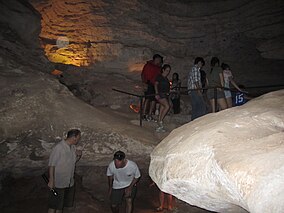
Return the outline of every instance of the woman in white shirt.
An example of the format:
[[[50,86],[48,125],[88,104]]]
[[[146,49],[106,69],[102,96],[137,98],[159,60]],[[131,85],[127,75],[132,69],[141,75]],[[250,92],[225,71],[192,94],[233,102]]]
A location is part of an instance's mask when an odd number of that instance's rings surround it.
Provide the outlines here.
[[[242,91],[238,86],[233,79],[233,76],[230,68],[228,64],[221,63],[223,64],[221,66],[223,70],[224,82],[224,88],[228,88],[224,90],[226,100],[228,108],[231,108],[232,106],[232,95],[230,89],[230,82],[238,91],[242,92]]]

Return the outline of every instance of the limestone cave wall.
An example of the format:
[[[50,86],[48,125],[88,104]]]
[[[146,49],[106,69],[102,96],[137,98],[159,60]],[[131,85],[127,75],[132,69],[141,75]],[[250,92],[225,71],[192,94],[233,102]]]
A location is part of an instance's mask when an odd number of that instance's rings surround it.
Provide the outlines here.
[[[80,66],[94,66],[126,73],[134,71],[141,71],[143,64],[151,58],[152,54],[158,52],[165,56],[165,62],[173,65],[174,70],[185,76],[195,57],[200,55],[206,59],[207,67],[212,56],[218,56],[222,61],[230,64],[239,80],[249,84],[278,83],[284,79],[278,78],[284,74],[279,68],[284,66],[284,51],[283,47],[284,41],[284,3],[280,0],[271,1],[267,0],[214,1],[204,0],[200,1],[146,0],[100,0],[96,1],[86,0],[70,0],[66,1],[56,0],[29,0],[32,4],[42,15],[40,38],[47,57],[52,61]]]

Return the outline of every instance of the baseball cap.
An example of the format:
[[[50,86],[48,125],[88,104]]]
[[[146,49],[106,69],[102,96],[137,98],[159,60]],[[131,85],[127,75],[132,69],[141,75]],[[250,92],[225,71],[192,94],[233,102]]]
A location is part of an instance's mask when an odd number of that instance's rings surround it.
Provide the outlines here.
[[[125,153],[121,151],[116,151],[118,152],[115,152],[113,159],[113,160],[117,159],[118,160],[123,160],[125,157]]]

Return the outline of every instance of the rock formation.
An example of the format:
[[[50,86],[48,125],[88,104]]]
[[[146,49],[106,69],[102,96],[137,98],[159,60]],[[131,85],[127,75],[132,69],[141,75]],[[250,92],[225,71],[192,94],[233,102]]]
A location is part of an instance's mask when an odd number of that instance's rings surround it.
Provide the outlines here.
[[[151,160],[149,174],[162,191],[172,194],[178,198],[191,204],[210,210],[220,212],[241,212],[245,210],[254,213],[268,212],[279,213],[284,211],[284,128],[284,90],[270,93],[249,102],[245,105],[205,116],[176,129],[157,146],[151,154]]]
[[[238,1],[184,1],[158,0],[154,2],[147,0],[128,0],[109,1],[71,0],[67,1],[55,0],[29,0],[42,15],[42,30],[40,36],[47,56],[51,61],[82,66],[90,65],[96,67],[105,68],[105,71],[117,71],[125,74],[135,71],[140,72],[145,61],[150,59],[153,53],[158,52],[165,56],[165,62],[171,64],[174,70],[185,76],[195,57],[199,56],[206,57],[206,70],[209,70],[209,61],[212,56],[218,56],[221,60],[230,64],[238,80],[244,83],[256,85],[263,84],[274,84],[281,83],[278,77],[283,75],[279,68],[284,66],[283,37],[284,24],[283,19],[284,3],[280,0],[274,1],[264,0],[250,1],[246,0]],[[56,42],[62,37],[69,40],[69,45],[59,48]]]
[[[154,144],[148,144],[149,139],[155,144],[154,134],[142,130],[139,126],[132,124],[128,119],[118,119],[105,112],[96,109],[74,96],[67,87],[60,83],[57,78],[47,73],[52,70],[53,65],[48,62],[39,48],[38,33],[40,33],[40,15],[25,1],[0,1],[1,32],[0,41],[0,147],[0,165],[1,171],[0,182],[4,173],[8,172],[14,174],[24,175],[28,173],[33,176],[33,171],[41,172],[46,168],[48,156],[54,144],[64,137],[63,133],[74,127],[81,129],[84,135],[82,142],[86,149],[85,155],[86,165],[100,159],[100,163],[104,162],[107,156],[111,156],[115,150],[121,149],[130,155],[135,155],[141,152],[150,153]],[[116,85],[118,81],[112,81],[112,86]],[[117,80],[125,83],[125,78]],[[103,102],[102,97],[96,100]],[[116,104],[115,97],[112,104]],[[81,83],[77,81],[77,85]]]

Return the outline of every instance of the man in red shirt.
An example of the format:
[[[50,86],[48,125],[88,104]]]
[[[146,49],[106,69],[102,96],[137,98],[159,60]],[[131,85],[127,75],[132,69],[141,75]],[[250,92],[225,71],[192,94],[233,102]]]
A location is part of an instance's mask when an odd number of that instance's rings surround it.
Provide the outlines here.
[[[155,91],[154,86],[156,78],[161,72],[161,66],[163,62],[163,58],[160,54],[155,54],[152,60],[148,61],[147,62],[144,66],[141,75],[142,82],[145,84],[145,88],[147,85],[147,89],[145,92],[145,99],[143,109],[143,119],[148,121],[153,120],[152,116],[150,115],[152,114],[155,107],[155,102],[156,104],[155,97]],[[150,102],[150,108],[147,115],[147,107]]]

